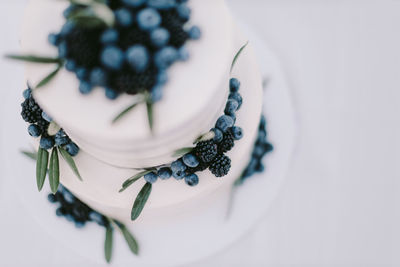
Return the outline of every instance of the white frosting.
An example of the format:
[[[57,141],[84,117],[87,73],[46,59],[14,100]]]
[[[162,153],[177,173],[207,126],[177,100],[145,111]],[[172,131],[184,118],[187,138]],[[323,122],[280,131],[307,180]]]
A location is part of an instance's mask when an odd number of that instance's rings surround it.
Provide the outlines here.
[[[84,180],[80,182],[62,159],[60,162],[61,182],[82,200],[95,209],[109,216],[129,223],[130,211],[134,200],[144,183],[142,179],[122,193],[117,193],[123,182],[138,171],[113,166],[143,167],[145,163],[169,163],[171,158],[169,154],[173,149],[190,145],[199,134],[209,130],[223,111],[224,104],[227,100],[230,64],[235,54],[247,40],[238,31],[234,25],[223,1],[209,0],[191,0],[193,7],[193,22],[201,27],[203,34],[202,41],[190,43],[191,60],[173,67],[170,72],[171,81],[165,89],[165,99],[156,106],[156,137],[149,135],[145,112],[141,106],[117,125],[113,126],[109,124],[113,116],[130,103],[130,97],[124,96],[114,102],[106,100],[100,89],[88,96],[81,96],[77,89],[77,82],[73,75],[64,71],[48,86],[37,91],[35,95],[40,104],[70,135],[82,148],[75,160]],[[227,153],[233,162],[230,173],[222,178],[216,178],[208,170],[199,173],[200,183],[195,187],[188,187],[184,181],[177,181],[172,178],[166,181],[158,180],[153,186],[153,191],[142,214],[136,223],[148,222],[165,216],[182,215],[199,207],[210,205],[213,199],[227,196],[228,189],[239,176],[247,164],[253,147],[261,112],[262,94],[261,78],[254,53],[250,44],[243,52],[232,74],[242,82],[241,91],[244,101],[237,115],[237,125],[244,129],[244,138],[236,142],[233,150]],[[56,0],[35,0],[28,6],[23,39],[24,51],[40,54],[48,50],[48,55],[55,55],[55,51],[44,42],[49,31],[56,31],[62,23],[57,14],[49,18],[40,15],[45,9],[47,14],[54,14],[63,8]],[[27,76],[30,82],[37,81],[52,69],[47,66],[42,66],[27,64]]]
[[[234,52],[233,45],[232,21],[228,10],[223,0],[190,0],[192,10],[191,23],[201,28],[202,36],[199,41],[189,41],[187,47],[191,56],[188,62],[176,63],[168,70],[169,82],[164,88],[164,98],[154,106],[155,128],[155,136],[150,136],[145,104],[137,107],[119,122],[114,125],[111,123],[113,118],[133,102],[133,96],[124,95],[113,101],[106,99],[103,90],[96,90],[87,96],[81,95],[78,90],[78,81],[73,74],[63,69],[50,84],[34,93],[36,99],[41,106],[86,152],[103,161],[120,167],[137,168],[155,166],[172,160],[171,156],[173,151],[192,144],[193,140],[212,127],[219,112],[215,107],[221,107],[226,98],[230,64]],[[41,55],[56,56],[58,51],[47,42],[48,33],[59,31],[64,22],[61,13],[66,6],[64,1],[44,0],[31,0],[28,5],[23,29],[22,42],[23,52]],[[34,85],[55,67],[54,66],[27,64],[26,77]]]

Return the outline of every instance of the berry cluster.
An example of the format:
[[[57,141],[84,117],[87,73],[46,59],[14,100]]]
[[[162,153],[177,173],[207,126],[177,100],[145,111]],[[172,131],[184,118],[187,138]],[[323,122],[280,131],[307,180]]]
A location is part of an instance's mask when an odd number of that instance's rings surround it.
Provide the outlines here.
[[[273,146],[267,141],[266,120],[264,116],[262,116],[259,126],[257,141],[256,142],[253,150],[252,157],[248,165],[244,171],[241,178],[240,177],[240,182],[242,182],[251,176],[255,173],[264,171],[264,166],[262,160],[266,154],[273,150]]]
[[[184,179],[189,186],[196,186],[199,182],[199,177],[194,173],[208,169],[217,177],[222,177],[228,174],[231,167],[231,159],[224,154],[234,147],[234,141],[239,140],[243,137],[243,130],[239,127],[235,126],[236,118],[235,114],[242,104],[242,98],[238,91],[240,87],[240,82],[235,78],[230,79],[230,94],[224,112],[225,114],[220,117],[215,124],[215,128],[211,129],[214,137],[210,140],[199,142],[193,150],[175,161],[168,167],[163,167],[155,171],[149,173],[144,176],[145,182],[154,183],[159,178],[163,180],[173,177],[178,180]]]
[[[95,222],[101,226],[107,227],[110,224],[106,217],[95,211],[82,202],[77,198],[69,191],[64,187],[61,184],[60,187],[56,194],[48,194],[48,200],[52,203],[58,203],[59,205],[56,211],[56,216],[63,216],[69,221],[74,222],[77,228],[82,228],[88,222]]]
[[[166,71],[174,62],[187,60],[189,56],[184,45],[188,39],[198,40],[201,34],[198,26],[187,27],[191,11],[184,0],[170,0],[166,1],[148,0],[111,0],[105,2],[115,15],[115,25],[111,28],[101,24],[95,27],[84,27],[71,19],[73,15],[86,7],[76,4],[71,4],[64,12],[67,21],[59,33],[49,35],[49,42],[58,47],[59,57],[65,60],[67,70],[74,72],[80,81],[79,91],[83,94],[89,94],[95,86],[105,87],[106,98],[115,99],[120,93],[137,94],[148,90],[154,103],[162,98],[162,86],[167,82],[168,78]]]
[[[49,127],[52,120],[40,107],[33,98],[32,91],[29,87],[23,92],[24,102],[21,104],[22,108],[21,115],[24,121],[25,121],[31,124],[28,127],[28,133],[33,137],[40,138],[40,147],[47,150],[51,149],[55,146],[60,146],[64,148],[71,156],[75,156],[79,153],[79,148],[65,133],[61,128],[54,136],[49,131]]]

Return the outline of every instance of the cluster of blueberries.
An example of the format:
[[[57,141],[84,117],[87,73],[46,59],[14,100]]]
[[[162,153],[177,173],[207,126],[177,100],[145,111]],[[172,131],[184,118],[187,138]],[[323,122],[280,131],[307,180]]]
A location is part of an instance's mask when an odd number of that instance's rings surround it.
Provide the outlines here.
[[[262,161],[265,155],[273,150],[273,146],[267,141],[266,120],[263,115],[260,122],[258,131],[258,135],[253,151],[251,159],[249,163],[243,173],[239,181],[240,183],[244,182],[247,178],[251,177],[253,174],[263,172],[265,168]]]
[[[211,140],[199,142],[193,150],[175,161],[169,167],[162,167],[155,171],[149,173],[144,176],[145,182],[155,183],[158,178],[164,180],[173,177],[178,180],[184,179],[189,186],[196,186],[199,182],[199,177],[195,173],[199,171],[203,171],[208,168],[216,177],[221,177],[227,175],[231,166],[231,159],[224,154],[234,147],[234,141],[239,140],[243,137],[243,132],[241,128],[235,125],[236,119],[235,113],[240,109],[243,101],[242,97],[239,93],[240,83],[238,79],[232,78],[230,81],[230,92],[223,115],[216,121],[215,128],[211,129],[214,134]]]
[[[110,224],[107,218],[101,214],[93,210],[74,196],[71,192],[61,185],[60,184],[59,190],[54,194],[48,194],[48,200],[52,203],[58,203],[59,206],[56,211],[56,215],[65,217],[68,221],[73,222],[77,228],[82,228],[88,222],[96,222],[98,225],[106,227]]]
[[[34,99],[33,97],[31,87],[23,91],[24,102],[21,104],[22,108],[21,115],[24,120],[30,124],[28,127],[28,132],[32,137],[39,138],[40,136],[40,147],[47,150],[51,149],[55,146],[59,146],[64,148],[71,156],[76,156],[79,151],[79,147],[73,142],[71,140],[61,128],[55,135],[50,135],[48,131],[49,126],[52,121],[51,117],[42,110]]]
[[[58,47],[59,57],[65,60],[66,69],[75,73],[80,82],[79,90],[83,94],[89,94],[95,86],[99,86],[105,88],[106,97],[110,99],[116,99],[120,93],[135,94],[142,93],[146,91],[150,94],[153,102],[159,101],[162,97],[162,88],[168,79],[167,70],[174,62],[187,60],[189,56],[188,51],[184,45],[188,39],[199,40],[201,33],[197,26],[187,27],[191,12],[185,0],[111,0],[105,2],[114,13],[116,22],[113,27],[100,26],[94,27],[86,27],[73,20],[74,13],[86,7],[76,4],[72,4],[65,10],[64,15],[68,20],[59,33],[49,35],[49,42]]]

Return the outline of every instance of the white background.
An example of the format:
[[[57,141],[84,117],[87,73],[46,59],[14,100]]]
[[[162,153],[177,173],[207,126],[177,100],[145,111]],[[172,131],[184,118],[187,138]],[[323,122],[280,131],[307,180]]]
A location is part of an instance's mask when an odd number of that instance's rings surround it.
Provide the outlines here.
[[[293,162],[283,189],[270,211],[257,228],[233,246],[218,255],[191,266],[379,266],[400,266],[400,51],[400,1],[396,0],[251,0],[229,0],[234,12],[258,31],[280,58],[291,85],[298,112],[299,128],[299,138]],[[14,177],[0,177],[0,266],[44,266],[55,259],[62,266],[94,266],[56,242],[26,216],[26,220],[14,220],[23,217],[21,203],[10,201],[16,188],[8,188],[6,180]],[[23,1],[12,1],[0,0],[0,54],[15,50]],[[21,71],[19,65],[0,62],[0,98],[8,90],[17,90],[21,84],[20,77],[12,74]]]

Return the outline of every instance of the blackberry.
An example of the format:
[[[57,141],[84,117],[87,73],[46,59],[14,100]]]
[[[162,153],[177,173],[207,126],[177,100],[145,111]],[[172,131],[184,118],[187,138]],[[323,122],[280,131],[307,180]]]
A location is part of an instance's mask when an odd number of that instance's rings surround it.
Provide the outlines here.
[[[218,152],[220,153],[224,153],[231,150],[234,146],[234,137],[232,133],[231,128],[223,134],[223,139],[218,145]]]
[[[37,125],[39,128],[42,134],[42,135],[46,135],[47,134],[47,130],[50,123],[42,118],[41,119],[37,121]]]
[[[31,97],[27,99],[21,104],[22,108],[21,115],[24,120],[25,121],[29,123],[35,123],[42,119],[42,110],[33,98],[34,97]]]
[[[124,49],[125,50],[132,46],[137,44],[141,44],[145,46],[146,47],[150,48],[150,39],[147,33],[142,31],[135,27],[130,27],[127,29],[123,30],[120,34],[120,39],[119,44],[120,48]]]
[[[206,162],[211,162],[215,157],[217,154],[217,145],[211,140],[207,141],[199,142],[196,147],[194,151],[195,151],[195,155],[203,162],[208,163]]]
[[[181,19],[176,12],[176,10],[169,10],[161,12],[162,16],[162,26],[166,28],[170,33],[171,37],[170,40],[170,44],[177,48],[181,47],[188,40],[189,36],[187,32],[183,29],[183,25],[185,22],[185,20]]]
[[[113,83],[113,89],[118,92],[124,92],[128,94],[136,94],[144,89],[149,90],[155,85],[156,81],[156,76],[154,68],[148,68],[145,72],[137,74],[130,72],[126,71],[122,73],[119,73],[114,76]]]
[[[217,177],[222,177],[228,174],[231,167],[231,159],[225,155],[223,154],[218,154],[215,158],[214,160],[209,167],[209,170]]]
[[[187,175],[197,173],[195,172],[200,172],[205,170],[209,167],[210,163],[205,163],[207,162],[200,161],[199,165],[195,167],[191,168],[187,168],[186,173]]]

